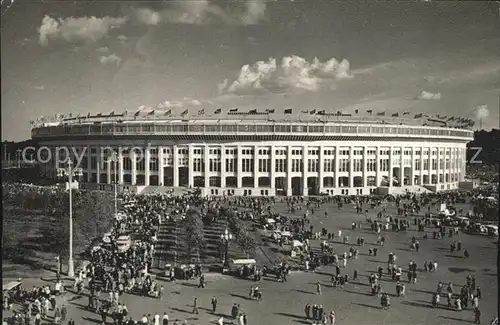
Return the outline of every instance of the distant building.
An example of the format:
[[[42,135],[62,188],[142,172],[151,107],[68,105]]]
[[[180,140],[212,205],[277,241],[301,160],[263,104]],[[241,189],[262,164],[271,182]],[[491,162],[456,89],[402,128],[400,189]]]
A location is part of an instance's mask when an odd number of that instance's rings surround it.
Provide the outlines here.
[[[92,116],[36,126],[32,130],[32,137],[41,145],[49,148],[52,159],[42,164],[40,170],[43,177],[56,178],[56,168],[63,167],[64,152],[55,148],[68,147],[75,162],[74,152],[83,156],[80,166],[83,170],[82,186],[86,187],[90,185],[109,189],[116,178],[121,187],[140,191],[146,187],[200,188],[204,195],[243,195],[250,196],[299,195],[364,195],[376,192],[397,193],[404,191],[419,191],[424,186],[436,191],[458,189],[465,176],[466,144],[473,139],[473,131],[447,127],[423,126],[421,120],[367,116],[316,116],[301,113],[293,114],[289,108],[284,112],[268,111],[268,113],[236,114],[237,108],[224,113],[219,110],[191,115],[184,110],[179,116],[154,112],[143,116]],[[118,164],[110,163],[111,151],[117,152]],[[50,153],[46,152],[42,156],[45,160]]]

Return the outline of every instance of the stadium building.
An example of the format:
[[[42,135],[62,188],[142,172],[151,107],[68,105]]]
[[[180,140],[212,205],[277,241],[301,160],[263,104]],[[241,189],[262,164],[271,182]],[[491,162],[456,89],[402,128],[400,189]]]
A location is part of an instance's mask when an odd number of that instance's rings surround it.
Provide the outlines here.
[[[367,116],[309,111],[294,112],[290,109],[279,112],[275,110],[241,112],[236,109],[225,111],[218,109],[208,113],[203,109],[194,114],[188,112],[155,111],[67,118],[59,117],[57,121],[40,120],[32,127],[32,136],[40,145],[49,148],[40,152],[40,171],[42,176],[53,178],[57,177],[57,168],[64,167],[65,152],[57,147],[69,148],[73,161],[83,154],[79,167],[83,169],[83,182],[89,187],[110,188],[116,179],[120,188],[140,192],[160,187],[181,188],[201,188],[203,195],[237,195],[256,196],[293,195],[349,195],[427,190],[436,191],[456,189],[465,176],[466,144],[473,139],[473,132],[458,125],[453,126],[441,119],[432,119],[422,115],[399,117],[398,113],[386,118],[383,113]],[[115,164],[111,158],[111,151],[117,152]]]

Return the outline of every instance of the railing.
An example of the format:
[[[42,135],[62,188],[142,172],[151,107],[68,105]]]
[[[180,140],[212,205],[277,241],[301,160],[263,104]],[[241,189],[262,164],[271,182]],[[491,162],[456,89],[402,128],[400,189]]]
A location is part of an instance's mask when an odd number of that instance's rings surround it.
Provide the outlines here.
[[[340,123],[330,124],[320,124],[316,123],[291,125],[287,124],[260,124],[256,123],[234,124],[218,123],[212,124],[175,123],[163,124],[141,123],[134,124],[109,123],[105,124],[90,124],[40,127],[32,130],[32,137],[38,138],[64,136],[93,135],[128,135],[133,134],[172,135],[198,135],[202,134],[209,135],[217,134],[246,135],[267,135],[271,134],[286,135],[365,135],[420,136],[434,136],[457,137],[473,139],[473,131],[436,127],[419,127],[404,125],[381,124],[371,125],[348,125]]]

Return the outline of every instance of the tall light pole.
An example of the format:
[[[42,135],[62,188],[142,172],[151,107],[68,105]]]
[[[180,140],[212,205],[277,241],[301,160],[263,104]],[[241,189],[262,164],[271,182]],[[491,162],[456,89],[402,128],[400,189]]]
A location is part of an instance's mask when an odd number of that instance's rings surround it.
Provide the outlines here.
[[[229,250],[229,242],[232,240],[233,236],[231,233],[230,234],[227,228],[226,228],[224,232],[220,237],[222,241],[225,245],[224,264],[223,263],[224,268],[229,266],[228,254]]]
[[[74,272],[73,249],[73,226],[72,203],[72,191],[73,177],[81,177],[83,174],[81,168],[73,168],[71,159],[69,159],[67,168],[57,168],[58,177],[62,177],[67,176],[69,185],[69,248],[68,271],[68,277],[74,277]]]
[[[116,218],[118,213],[117,202],[117,169],[118,157],[116,153],[117,152],[113,152],[111,157],[109,158],[108,163],[108,164],[112,162],[113,162],[114,183],[114,212]]]
[[[17,154],[17,161],[18,169],[22,168],[21,167],[21,160],[22,156],[21,158],[22,149],[18,149],[16,150]]]

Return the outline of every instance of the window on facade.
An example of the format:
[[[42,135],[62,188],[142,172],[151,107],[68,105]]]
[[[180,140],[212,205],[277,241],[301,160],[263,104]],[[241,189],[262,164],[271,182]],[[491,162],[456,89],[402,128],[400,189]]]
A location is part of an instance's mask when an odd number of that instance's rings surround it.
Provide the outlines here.
[[[380,171],[388,171],[389,169],[389,159],[380,159]]]
[[[376,171],[376,159],[368,159],[367,162],[367,171],[373,172]]]
[[[308,159],[308,172],[318,172],[318,160],[316,159]]]
[[[224,161],[226,161],[226,172],[235,172],[236,170],[236,165],[237,159],[233,158],[228,158]]]
[[[253,172],[253,159],[248,158],[244,158],[243,160],[242,158],[242,172]]]
[[[341,172],[348,172],[349,170],[349,159],[340,159],[340,163],[339,170]]]
[[[149,165],[149,169],[155,171],[158,169],[158,162],[156,157],[152,157],[150,160]]]
[[[437,159],[432,159],[432,165],[431,163],[432,170],[436,170],[437,168]]]
[[[275,164],[275,172],[286,172],[287,170],[286,159],[276,159]]]
[[[302,161],[301,159],[292,159],[292,172],[303,172],[303,168]]]
[[[335,160],[333,159],[326,159],[324,162],[324,171],[327,172],[334,172],[335,168]]]
[[[421,168],[421,161],[420,159],[416,159],[415,162],[414,169],[416,170],[420,170]]]
[[[353,170],[355,172],[359,172],[363,171],[363,159],[354,159]]]
[[[258,171],[263,173],[271,171],[270,170],[270,160],[268,159],[259,159],[258,162]]]
[[[202,172],[204,168],[204,162],[202,158],[194,158],[193,161],[193,171],[196,172]]]
[[[221,164],[220,159],[216,158],[217,159],[209,159],[209,171],[212,172],[220,172],[221,168],[220,167]]]
[[[423,169],[425,170],[429,170],[429,162],[427,158],[426,160],[425,158],[424,163]]]

